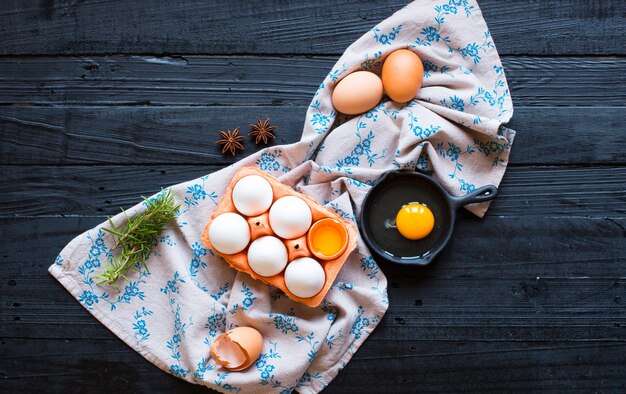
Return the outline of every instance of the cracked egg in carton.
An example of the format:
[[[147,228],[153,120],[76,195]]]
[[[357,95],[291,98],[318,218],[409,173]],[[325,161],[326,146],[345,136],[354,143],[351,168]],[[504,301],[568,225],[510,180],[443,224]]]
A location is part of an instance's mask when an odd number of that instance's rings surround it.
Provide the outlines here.
[[[324,298],[349,254],[355,249],[357,241],[357,231],[354,224],[322,206],[311,198],[296,191],[256,168],[244,167],[237,172],[209,220],[202,235],[203,243],[221,257],[232,267],[281,290],[291,299],[311,307],[318,306]]]

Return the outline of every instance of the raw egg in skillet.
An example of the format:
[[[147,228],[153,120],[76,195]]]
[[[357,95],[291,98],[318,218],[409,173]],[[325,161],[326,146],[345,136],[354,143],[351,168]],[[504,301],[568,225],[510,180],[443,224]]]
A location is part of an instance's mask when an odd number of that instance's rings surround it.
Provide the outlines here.
[[[427,255],[441,239],[450,224],[449,211],[445,201],[441,196],[441,192],[428,182],[416,182],[413,176],[397,176],[393,181],[380,184],[369,198],[366,214],[366,223],[372,240],[385,254],[403,259],[412,259]],[[426,209],[414,213],[410,208],[417,203]],[[402,235],[402,230],[408,236]],[[410,236],[417,237],[411,240]]]
[[[406,238],[410,240],[417,240],[425,238],[432,232],[435,222],[433,212],[426,206],[419,203],[410,203],[403,206],[398,212],[396,216],[396,226],[399,232]]]

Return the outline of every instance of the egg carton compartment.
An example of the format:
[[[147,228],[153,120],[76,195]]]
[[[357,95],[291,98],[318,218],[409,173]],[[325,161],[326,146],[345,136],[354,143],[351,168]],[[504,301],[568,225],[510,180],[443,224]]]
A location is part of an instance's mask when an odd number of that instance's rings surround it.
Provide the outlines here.
[[[310,197],[295,191],[290,187],[283,184],[273,177],[253,167],[244,167],[235,174],[231,182],[210,218],[202,234],[203,243],[226,261],[231,267],[267,284],[276,287],[285,293],[290,299],[311,307],[318,306],[327,294],[341,268],[352,251],[356,248],[358,231],[354,225],[337,214],[325,208]],[[272,205],[276,200],[286,196],[294,196],[303,200],[310,208],[312,215],[312,223],[324,218],[331,218],[340,222],[345,228],[347,232],[347,248],[338,257],[331,260],[322,260],[317,258],[308,249],[306,235],[293,239],[282,239],[275,234],[269,223],[268,211],[261,215],[252,217],[243,215],[236,209],[232,199],[232,192],[235,185],[239,180],[250,175],[257,175],[267,180],[271,184],[273,195]],[[315,259],[322,267],[325,273],[325,283],[321,290],[315,295],[309,298],[301,298],[290,292],[285,283],[284,270],[277,275],[265,277],[259,275],[252,270],[248,262],[247,254],[250,243],[259,238],[270,234],[282,240],[287,248],[288,256],[288,266],[295,258],[308,257]],[[211,243],[209,235],[210,225],[217,216],[228,212],[237,213],[246,219],[250,228],[250,241],[244,250],[234,254],[225,254],[216,250]]]

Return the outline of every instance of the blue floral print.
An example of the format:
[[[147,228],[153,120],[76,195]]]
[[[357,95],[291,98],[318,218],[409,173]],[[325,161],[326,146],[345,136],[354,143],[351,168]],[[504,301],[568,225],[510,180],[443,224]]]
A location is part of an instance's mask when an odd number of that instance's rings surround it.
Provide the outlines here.
[[[384,104],[380,105],[360,116],[356,123],[356,132],[355,134],[359,141],[349,154],[344,158],[337,160],[335,167],[320,166],[320,170],[327,172],[338,171],[343,172],[347,175],[351,175],[350,167],[358,167],[364,158],[371,168],[375,162],[385,158],[386,148],[380,153],[373,152],[372,147],[372,141],[375,137],[371,128],[364,137],[361,133],[368,129],[368,122],[376,122],[378,118],[378,112]]]
[[[309,383],[313,380],[319,380],[323,377],[322,376],[319,372],[314,374],[308,373],[307,371],[300,379],[296,387],[297,388],[301,387],[305,385],[305,383]],[[324,386],[325,388],[325,383]]]
[[[275,328],[280,331],[284,334],[288,334],[290,331],[295,333],[299,331],[299,328],[295,321],[297,319],[292,315],[270,313],[269,317],[273,319],[273,322],[269,322],[274,324]]]
[[[229,283],[228,282],[219,288],[218,293],[210,294],[210,297],[217,301],[228,291],[229,287]]]
[[[360,259],[361,265],[362,270],[366,272],[368,277],[371,279],[375,278],[378,274],[379,272],[379,268],[372,256],[365,256]]]
[[[146,340],[150,338],[150,334],[148,330],[146,321],[145,317],[152,315],[154,311],[148,310],[144,307],[142,307],[141,310],[136,310],[134,316],[133,330],[135,331],[135,337],[138,341],[142,341]]]
[[[373,28],[372,31],[374,33],[374,37],[375,41],[383,45],[390,45],[395,40],[397,36],[401,30],[402,26],[401,24],[394,27],[387,33],[382,34],[378,27]]]
[[[333,211],[344,219],[351,221],[355,223],[356,223],[356,219],[354,215],[351,214],[340,208],[338,204],[334,202],[330,203],[329,203],[325,206],[332,209]]]
[[[196,369],[194,373],[194,380],[203,380],[206,372],[211,371],[215,368],[214,367],[208,363],[207,359],[203,357],[197,364]]]
[[[449,53],[453,53],[456,49],[461,54],[463,58],[470,57],[476,65],[479,61],[478,50],[483,48],[487,44],[487,39],[481,48],[475,43],[468,44],[465,48],[453,48],[450,46],[451,40],[449,35],[442,35],[442,27],[446,22],[445,15],[456,15],[460,7],[463,8],[466,17],[469,17],[475,9],[474,5],[470,5],[468,0],[449,0],[441,4],[435,5],[434,10],[436,13],[434,20],[437,26],[429,26],[420,30],[420,36],[417,37],[414,45],[421,46],[431,46],[435,43],[442,43],[446,45]],[[493,47],[491,42],[489,47]]]
[[[368,55],[370,54],[366,53],[364,59],[361,63],[361,69],[364,70],[372,70],[377,68],[382,65],[382,60],[381,62],[380,58],[382,54],[382,51],[378,51],[373,54],[374,55]]]
[[[505,107],[505,100],[509,95],[509,90],[505,85],[503,68],[500,66],[494,66],[493,68],[497,78],[492,90],[488,90],[481,86],[478,87],[476,93],[469,98],[470,105],[477,106],[482,102],[488,104],[492,107],[497,107],[499,111],[498,116],[501,116],[508,111]]]
[[[490,39],[491,36],[489,30],[484,33],[485,37],[485,41],[481,44],[475,42],[469,43],[463,48],[456,48],[461,54],[463,58],[468,58],[472,59],[473,63],[478,64],[482,58],[478,55],[481,51],[487,53],[487,48],[494,48],[494,44]]]
[[[88,290],[84,290],[79,296],[78,300],[84,304],[88,307],[88,309],[99,302],[99,297],[93,293],[94,292]]]
[[[454,74],[453,74],[449,72],[450,68],[446,65],[442,65],[439,67],[433,63],[427,60],[423,60],[424,72],[424,78],[428,78],[432,77],[431,72],[438,72],[442,74],[445,74],[449,76],[454,77]]]
[[[372,256],[364,256],[360,259],[362,271],[366,272],[368,279],[377,281],[371,287],[371,289],[377,291],[381,296],[381,300],[384,304],[388,304],[387,291],[387,287],[381,287],[381,279],[379,276],[380,271],[378,266]]]
[[[340,341],[343,337],[344,333],[343,329],[339,329],[339,331],[335,334],[327,336],[325,340],[325,345],[332,349],[335,344],[335,341]]]
[[[408,111],[408,115],[407,116],[410,121],[409,123],[409,127],[415,136],[420,139],[424,139],[429,137],[441,130],[441,126],[435,125],[430,125],[425,127],[425,128],[420,125],[418,118],[414,115],[412,111]],[[408,108],[412,107],[414,103],[410,103],[407,107]]]
[[[334,321],[337,316],[337,309],[326,302],[326,300],[323,300],[322,307],[322,311],[323,311],[327,313],[327,320],[332,321]]]
[[[214,383],[219,386],[223,389],[227,391],[240,392],[241,388],[233,386],[225,382],[226,379],[230,373],[229,372],[225,372],[223,373],[217,373],[217,379],[214,380]]]
[[[427,154],[423,153],[421,153],[415,165],[417,169],[424,171],[428,171],[430,168],[430,160]]]
[[[211,315],[208,316],[207,321],[204,326],[208,331],[208,335],[211,337],[215,337],[219,332],[225,331],[226,322],[226,318],[225,307],[223,307],[218,311],[215,305],[211,309]],[[210,346],[211,342],[208,338],[205,338],[205,343]]]
[[[364,308],[360,305],[355,316],[355,320],[353,324],[350,332],[354,337],[356,339],[360,339],[362,335],[363,335],[365,331],[370,325],[379,321],[379,317],[372,317],[370,318],[364,317]]]
[[[354,284],[345,282],[336,282],[330,287],[341,291],[350,291],[354,289]]]
[[[180,305],[176,305],[174,325],[174,332],[170,340],[166,341],[166,346],[170,351],[170,356],[176,363],[170,365],[170,373],[183,378],[191,371],[182,367],[181,362],[181,355],[180,350],[181,336],[184,336],[187,328],[193,324],[190,317],[188,322],[182,324],[181,318]]]
[[[447,108],[462,112],[465,112],[466,108],[472,106],[478,106],[481,102],[498,109],[498,118],[508,111],[505,107],[506,99],[509,95],[509,91],[504,80],[503,68],[500,66],[494,66],[494,71],[497,77],[492,90],[487,90],[485,87],[479,86],[475,94],[471,95],[467,101],[455,95],[440,100],[440,104],[444,105]],[[481,117],[475,114],[473,124],[477,124],[481,123]]]
[[[170,373],[181,378],[185,378],[191,369],[185,369],[181,362],[180,344],[188,328],[194,324],[190,315],[188,321],[183,324],[181,314],[181,306],[177,302],[175,296],[179,294],[179,285],[186,282],[180,276],[178,271],[175,271],[172,279],[167,281],[164,287],[159,290],[168,297],[170,306],[174,317],[173,332],[170,340],[166,341],[166,347],[170,352],[170,357],[173,361],[169,368]]]
[[[440,100],[440,103],[446,107],[450,109],[456,110],[462,112],[464,112],[465,108],[465,104],[464,100],[455,95],[449,97],[450,102],[449,100],[448,102],[445,98]]]
[[[330,113],[324,114],[321,109],[321,105],[319,100],[313,100],[309,107],[317,112],[311,116],[310,122],[317,134],[323,134],[329,130],[333,123],[336,113],[333,109]]]
[[[424,37],[426,41],[425,42],[419,41],[420,44],[430,46],[432,42],[438,42],[443,39],[443,40],[447,40],[447,42],[451,42],[450,41],[448,37],[443,38],[440,34],[438,29],[434,27],[427,27],[422,30],[421,33]]]
[[[276,349],[278,343],[271,341],[273,340],[268,340],[270,347],[268,353],[262,353],[254,364],[257,369],[260,373],[260,385],[264,386],[266,385],[270,385],[274,388],[281,388],[283,387],[281,382],[275,380],[275,367],[272,363],[272,359],[282,358],[279,354]],[[287,393],[293,389],[291,388],[285,389]]]
[[[187,370],[183,368],[179,365],[173,364],[174,365],[170,365],[169,372],[174,375],[183,378],[185,378],[189,370]]]
[[[245,295],[242,301],[242,305],[241,309],[245,311],[246,310],[252,306],[257,297],[255,297],[253,292],[248,287],[245,282],[242,282],[242,286],[241,293]]]
[[[194,206],[198,205],[201,200],[210,199],[216,206],[217,204],[218,196],[216,192],[212,191],[207,191],[205,188],[205,182],[209,179],[209,175],[200,177],[200,183],[196,183],[188,187],[184,198],[183,202],[187,209],[179,212],[179,216],[186,213]]]
[[[145,283],[145,280],[141,280],[139,281],[131,282],[125,286],[124,291],[122,295],[118,296],[117,301],[119,303],[123,303],[130,304],[131,298],[136,297],[143,301],[145,296],[143,291],[139,291],[138,283]]]
[[[172,240],[171,236],[170,235],[166,235],[164,236],[160,236],[159,238],[159,242],[163,243],[169,246],[175,246],[176,244],[176,242]]]
[[[290,168],[282,164],[277,160],[282,157],[282,153],[280,149],[274,148],[276,149],[267,149],[266,151],[262,152],[260,158],[256,162],[260,169],[266,172],[281,172],[285,173],[291,170]]]
[[[185,280],[181,278],[179,272],[175,270],[172,280],[168,280],[166,284],[167,285],[160,289],[161,292],[167,295],[176,294],[180,291],[179,290],[178,284],[181,283],[185,283]]]
[[[496,141],[491,141],[488,143],[484,143],[477,139],[474,140],[474,146],[478,146],[478,150],[486,156],[494,155],[494,158],[492,162],[492,166],[496,166],[506,164],[506,161],[501,158],[502,156],[510,150],[512,140],[501,136],[500,135],[499,140],[503,142],[500,143]]]
[[[207,249],[203,247],[200,242],[194,242],[192,245],[193,258],[191,261],[189,268],[189,272],[192,277],[195,277],[198,273],[200,268],[206,268],[207,264],[202,260],[202,257],[207,255]]]
[[[447,175],[452,179],[454,179],[457,173],[462,171],[463,165],[459,160],[462,155],[468,154],[472,155],[475,151],[474,149],[475,145],[469,145],[464,151],[459,147],[453,143],[448,142],[446,148],[443,143],[438,143],[437,148],[439,155],[443,158],[449,158],[451,162],[455,164],[453,172]]]
[[[352,178],[346,178],[346,182],[351,185],[361,188],[366,188],[372,186],[376,183],[376,180],[369,179],[367,180],[359,180]]]
[[[298,335],[295,336],[297,342],[303,342],[309,344],[311,348],[309,352],[307,354],[309,363],[312,362],[315,357],[317,353],[317,346],[320,342],[315,340],[313,331],[310,334],[306,336]]]
[[[458,181],[460,186],[460,191],[465,192],[468,194],[474,192],[475,190],[475,185],[467,182],[464,180],[460,178],[457,178]]]
[[[345,63],[343,63],[341,67],[342,68],[337,68],[332,70],[328,75],[328,77],[331,81],[336,82],[337,82],[340,77],[347,71],[347,67]]]
[[[510,148],[511,141],[501,136],[502,144],[492,140],[488,143],[484,143],[477,139],[474,139],[474,143],[462,149],[453,143],[448,142],[446,147],[443,142],[437,144],[436,150],[442,158],[447,158],[454,163],[454,168],[453,172],[447,175],[452,179],[458,178],[460,192],[470,193],[475,190],[475,185],[457,177],[457,173],[462,171],[463,165],[460,161],[463,155],[471,155],[475,153],[477,149],[487,157],[493,155],[492,167],[507,163],[501,158]]]
[[[371,129],[364,138],[358,130],[356,135],[359,141],[348,156],[337,161],[336,166],[340,168],[352,166],[355,167],[359,166],[362,157],[364,156],[370,168],[375,162],[375,161],[383,159],[385,156],[386,149],[384,149],[382,153],[373,153],[371,146],[371,141],[376,137]]]
[[[393,166],[397,169],[415,169],[419,170],[423,172],[427,172],[431,170],[430,159],[426,151],[422,151],[419,156],[417,160],[410,160],[402,163],[396,158],[401,154],[400,150],[396,150],[396,156],[393,161]],[[424,146],[424,143],[420,143],[419,146]]]

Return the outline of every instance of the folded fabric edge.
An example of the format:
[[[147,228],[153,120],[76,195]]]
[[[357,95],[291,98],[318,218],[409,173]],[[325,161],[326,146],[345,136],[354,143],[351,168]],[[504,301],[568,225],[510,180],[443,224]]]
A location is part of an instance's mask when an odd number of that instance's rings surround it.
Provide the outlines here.
[[[111,319],[97,307],[92,310],[87,309],[83,303],[79,302],[80,305],[84,307],[90,313],[116,336],[120,339],[133,350],[138,352],[142,356],[158,368],[164,371],[168,371],[168,366],[164,364],[159,363],[158,358],[153,355],[147,348],[134,346],[136,344],[131,336],[121,326]],[[51,275],[63,285],[77,301],[80,296],[80,288],[73,277],[67,276],[59,265],[53,264],[48,270]],[[229,392],[216,385],[205,386],[222,393],[226,394]],[[193,382],[186,381],[190,383],[195,383]]]
[[[509,164],[509,158],[516,134],[516,132],[508,127],[504,124],[500,122],[498,129],[506,133],[506,137],[509,142],[509,147],[503,158],[507,162],[503,165],[496,166],[496,167],[493,171],[495,178],[495,182],[490,183],[499,188]],[[464,208],[480,218],[483,218],[488,210],[493,200],[491,201],[475,204],[466,205]]]

